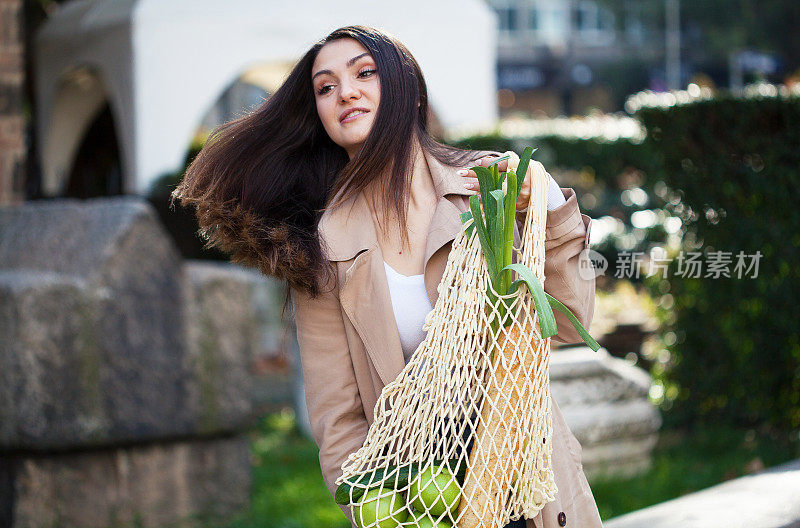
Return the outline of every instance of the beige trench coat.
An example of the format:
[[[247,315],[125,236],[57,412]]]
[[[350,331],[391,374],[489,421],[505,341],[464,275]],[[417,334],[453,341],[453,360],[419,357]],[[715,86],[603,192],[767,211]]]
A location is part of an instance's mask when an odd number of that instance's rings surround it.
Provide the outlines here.
[[[333,495],[345,458],[362,446],[374,417],[374,407],[383,387],[397,377],[405,365],[389,293],[382,255],[366,200],[360,194],[338,209],[325,211],[319,223],[320,237],[327,246],[328,258],[335,263],[339,282],[338,289],[315,299],[293,289],[294,309],[311,429],[320,450],[319,457],[324,481]],[[580,213],[573,188],[561,188],[568,202],[547,213],[545,251],[545,291],[566,304],[587,329],[593,315],[595,283],[578,277],[578,255],[588,244],[590,217]],[[553,468],[558,491],[555,501],[547,504],[535,519],[527,521],[527,528],[555,528],[561,526],[585,528],[602,526],[597,508],[581,466],[581,446],[566,424],[557,404],[553,399]],[[441,280],[452,242],[461,230],[460,212],[468,210],[468,192],[455,168],[446,166],[427,153],[426,158],[439,199],[429,229],[425,255],[424,282],[433,306],[438,298],[437,286]],[[570,323],[559,312],[555,312],[559,333],[552,340],[569,343],[581,340]],[[526,213],[518,213],[514,244],[519,245],[519,229]],[[482,155],[498,153],[476,151],[476,159]],[[350,521],[349,508],[341,507]]]

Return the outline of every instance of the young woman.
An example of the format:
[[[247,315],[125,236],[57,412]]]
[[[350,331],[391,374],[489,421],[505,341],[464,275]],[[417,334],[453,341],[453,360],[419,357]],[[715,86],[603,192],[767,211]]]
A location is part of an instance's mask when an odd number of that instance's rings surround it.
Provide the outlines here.
[[[460,150],[435,141],[428,132],[428,94],[421,70],[406,47],[390,35],[362,25],[339,28],[317,43],[302,57],[281,87],[255,112],[218,127],[196,158],[172,196],[195,206],[202,234],[238,262],[259,267],[262,272],[287,281],[292,296],[310,420],[326,485],[333,494],[343,461],[364,443],[380,390],[398,375],[425,335],[421,329],[425,316],[433,307],[452,241],[461,230],[460,212],[468,210],[468,196],[477,193],[477,178],[467,167],[489,164],[498,153]],[[589,217],[580,213],[573,189],[560,189],[551,178],[546,231],[545,290],[563,302],[588,327],[594,306],[594,281],[582,280],[578,273],[578,255],[588,244]],[[581,466],[580,445],[568,428],[558,407],[553,401],[553,465],[558,495],[535,519],[510,524],[530,527],[601,526],[599,514]],[[571,324],[556,311],[559,334],[552,339],[563,342],[581,341]],[[517,204],[520,226],[530,198],[530,169]]]

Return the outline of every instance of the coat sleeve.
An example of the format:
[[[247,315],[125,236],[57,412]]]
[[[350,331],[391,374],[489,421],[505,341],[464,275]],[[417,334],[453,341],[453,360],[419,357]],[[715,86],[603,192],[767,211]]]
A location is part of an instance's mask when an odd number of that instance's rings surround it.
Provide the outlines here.
[[[335,482],[342,474],[341,466],[348,456],[362,446],[367,435],[368,425],[357,385],[344,327],[343,318],[337,292],[326,292],[313,299],[303,292],[292,288],[295,321],[305,387],[306,401],[312,434],[319,448],[319,460],[324,481],[333,496],[337,486]],[[340,506],[346,517],[351,521],[349,507]]]
[[[592,278],[583,278],[579,272],[581,262],[580,253],[589,246],[589,236],[591,219],[588,215],[580,213],[575,192],[573,188],[560,188],[567,202],[555,209],[547,211],[545,237],[545,277],[544,290],[567,307],[588,331],[593,316],[595,301],[595,280],[593,274],[588,274]],[[554,310],[558,332],[551,340],[563,343],[582,343],[582,339],[566,316],[560,312]],[[517,212],[518,227],[521,231],[525,218],[526,212]]]

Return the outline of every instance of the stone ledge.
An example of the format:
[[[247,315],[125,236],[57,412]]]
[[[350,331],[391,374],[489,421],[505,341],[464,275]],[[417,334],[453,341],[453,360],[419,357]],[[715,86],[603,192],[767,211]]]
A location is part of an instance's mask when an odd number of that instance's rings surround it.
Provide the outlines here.
[[[661,419],[659,412],[648,400],[650,377],[645,371],[609,355],[604,349],[596,352],[585,346],[563,348],[553,352],[550,365],[551,389],[554,400],[558,402],[568,426],[582,446],[582,464],[587,475],[595,476],[600,475],[631,476],[647,469],[651,463],[650,458],[653,447],[657,440]]]
[[[631,365],[625,361],[612,356],[602,348],[596,352],[585,346],[578,346],[555,350],[551,356],[550,373],[551,381],[565,382],[575,379],[587,378],[612,373],[624,379],[638,388],[646,395],[651,381],[648,373],[642,369]]]
[[[689,528],[800,528],[800,458],[758,474],[746,476],[694,493],[611,519],[603,524],[607,528],[670,528],[674,527]]]
[[[643,436],[658,431],[661,424],[661,417],[647,400],[630,400],[625,402],[581,406],[577,407],[570,406],[568,423],[570,428],[581,443],[595,443],[613,439]]]
[[[626,477],[634,476],[640,472],[645,471],[651,467],[651,453],[658,439],[657,432],[646,436],[618,439],[607,442],[587,445],[582,451],[583,467],[587,477],[591,478],[603,476]]]

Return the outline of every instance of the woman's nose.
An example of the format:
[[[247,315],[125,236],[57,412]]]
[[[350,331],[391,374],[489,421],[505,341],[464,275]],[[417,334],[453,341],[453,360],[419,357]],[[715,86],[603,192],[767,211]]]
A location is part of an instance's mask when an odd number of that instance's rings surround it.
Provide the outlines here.
[[[360,93],[356,87],[349,81],[342,81],[340,84],[340,96],[343,101],[359,97]]]

